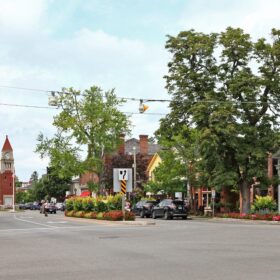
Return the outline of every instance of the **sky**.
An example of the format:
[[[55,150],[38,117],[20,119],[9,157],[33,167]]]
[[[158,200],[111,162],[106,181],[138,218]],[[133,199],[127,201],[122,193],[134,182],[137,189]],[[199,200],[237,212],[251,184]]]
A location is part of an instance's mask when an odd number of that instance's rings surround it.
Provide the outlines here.
[[[168,35],[176,36],[181,31],[192,29],[201,32],[221,32],[229,26],[242,28],[254,38],[264,37],[268,38],[272,28],[280,28],[280,1],[276,0],[151,0],[0,0],[0,145],[4,144],[5,137],[8,136],[14,151],[16,174],[21,181],[28,181],[33,171],[37,171],[40,176],[46,172],[47,159],[42,160],[35,152],[39,132],[51,138],[55,131],[52,121],[58,110],[48,106],[48,91],[58,91],[63,87],[84,90],[95,84],[106,91],[114,88],[117,96],[122,97],[146,99],[171,99],[166,90],[163,76],[167,74],[167,64],[171,56],[164,47]],[[137,114],[139,102],[130,101],[120,109],[130,114],[132,123],[132,137],[138,138],[141,133],[151,136],[159,126],[159,121],[168,111],[168,102],[159,102],[147,103],[149,109],[143,114]]]

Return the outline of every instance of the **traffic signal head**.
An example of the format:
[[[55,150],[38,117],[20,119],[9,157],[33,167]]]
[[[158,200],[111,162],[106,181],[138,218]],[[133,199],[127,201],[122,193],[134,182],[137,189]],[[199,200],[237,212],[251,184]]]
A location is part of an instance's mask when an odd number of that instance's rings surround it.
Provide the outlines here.
[[[140,100],[139,108],[139,112],[142,113],[143,113],[150,107],[148,106],[144,104],[143,105],[143,100]]]

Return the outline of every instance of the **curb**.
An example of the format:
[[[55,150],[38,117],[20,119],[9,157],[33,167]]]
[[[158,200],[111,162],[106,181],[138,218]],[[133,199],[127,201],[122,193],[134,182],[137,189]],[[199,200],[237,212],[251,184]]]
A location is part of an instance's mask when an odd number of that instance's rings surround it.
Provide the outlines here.
[[[276,225],[280,225],[280,224],[278,221],[274,221],[258,220],[243,219],[225,218],[219,218],[215,217],[206,219],[208,218],[203,219],[197,218],[199,219],[193,218],[193,220],[202,220],[212,222],[221,222],[234,223],[239,224],[237,223],[248,224],[259,224]]]

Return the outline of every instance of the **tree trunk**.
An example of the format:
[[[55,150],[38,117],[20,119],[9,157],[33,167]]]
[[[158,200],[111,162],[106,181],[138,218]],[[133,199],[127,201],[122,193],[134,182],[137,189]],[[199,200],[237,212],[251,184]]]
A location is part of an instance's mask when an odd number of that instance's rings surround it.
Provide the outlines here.
[[[250,210],[250,189],[247,182],[245,180],[240,183],[240,189],[241,199],[242,201],[240,209],[241,213],[243,213],[248,214]]]

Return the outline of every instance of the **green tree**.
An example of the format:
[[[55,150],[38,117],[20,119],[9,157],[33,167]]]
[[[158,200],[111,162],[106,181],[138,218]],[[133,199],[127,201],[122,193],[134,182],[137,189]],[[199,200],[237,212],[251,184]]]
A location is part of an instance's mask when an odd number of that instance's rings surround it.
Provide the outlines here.
[[[185,180],[187,171],[186,168],[187,166],[182,162],[180,157],[175,149],[167,150],[160,153],[161,159],[162,157],[162,162],[154,171],[155,178],[155,182],[153,183],[148,182],[148,187],[144,188],[148,191],[150,189],[153,193],[157,193],[158,191],[162,191],[166,194],[173,196],[175,192],[186,192]],[[151,189],[154,188],[154,190]]]
[[[172,98],[170,105],[171,112],[162,120],[158,134],[160,138],[166,141],[182,136],[189,128],[197,130],[197,139],[183,135],[190,146],[195,143],[196,147],[196,157],[193,161],[203,179],[206,186],[219,188],[227,186],[240,189],[243,202],[242,212],[247,213],[250,209],[249,188],[254,176],[261,178],[266,177],[266,167],[267,151],[274,151],[279,144],[279,128],[277,120],[279,116],[280,92],[279,86],[280,76],[280,30],[273,29],[271,42],[266,41],[263,37],[255,42],[241,29],[228,27],[225,32],[205,34],[192,30],[181,32],[175,37],[169,36],[165,47],[174,55],[168,64],[169,70],[166,80],[166,87]]]
[[[43,157],[50,156],[50,165],[59,177],[67,177],[80,174],[86,171],[96,172],[101,178],[103,173],[104,155],[112,152],[116,150],[120,142],[120,137],[121,133],[129,133],[129,127],[130,123],[125,114],[119,111],[119,106],[123,104],[123,100],[119,100],[114,93],[114,90],[104,92],[99,88],[94,86],[89,89],[82,92],[72,88],[66,89],[59,93],[57,99],[58,105],[61,111],[54,119],[53,125],[57,128],[57,133],[51,140],[40,134],[38,138],[38,143],[36,151]],[[83,152],[87,153],[85,159],[83,157]]]
[[[55,172],[53,174],[51,170],[50,170],[47,175],[43,175],[34,185],[31,190],[31,193],[35,200],[39,201],[43,199],[48,199],[49,201],[51,197],[55,197],[59,201],[63,201],[65,197],[66,191],[68,191],[71,183],[71,178],[61,178],[57,176]]]
[[[32,183],[36,183],[38,180],[38,173],[39,172],[35,171],[31,174],[30,180]]]

